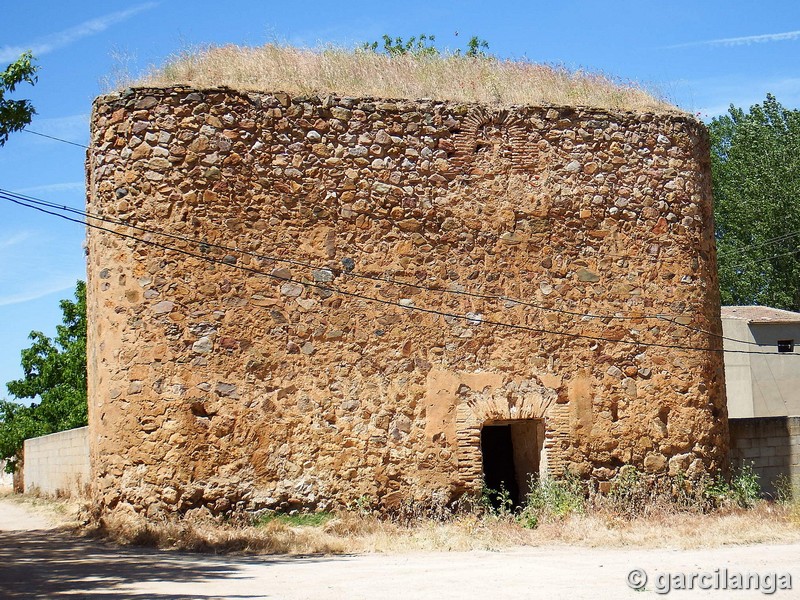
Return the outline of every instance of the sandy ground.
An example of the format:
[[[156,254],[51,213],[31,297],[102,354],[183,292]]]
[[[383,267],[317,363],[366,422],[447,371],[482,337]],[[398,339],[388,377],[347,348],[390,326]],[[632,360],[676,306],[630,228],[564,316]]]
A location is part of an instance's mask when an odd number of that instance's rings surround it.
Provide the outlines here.
[[[241,599],[322,600],[337,599],[403,600],[490,599],[575,599],[663,597],[665,573],[713,573],[720,568],[730,573],[789,573],[795,590],[777,590],[772,598],[800,598],[800,544],[743,546],[685,551],[665,549],[592,549],[560,546],[519,548],[494,552],[378,554],[351,556],[263,557],[214,556],[124,548],[82,539],[57,529],[55,521],[26,505],[0,498],[0,598],[75,598],[98,599],[135,598],[159,600],[196,599]],[[693,591],[671,591],[669,598],[765,598],[763,591]],[[646,570],[648,581],[643,592],[632,591],[625,580],[633,568]]]
[[[51,515],[43,511],[38,511],[31,507],[22,505],[6,499],[0,499],[0,533],[4,534],[7,532],[37,530],[45,530],[55,528],[59,521]]]

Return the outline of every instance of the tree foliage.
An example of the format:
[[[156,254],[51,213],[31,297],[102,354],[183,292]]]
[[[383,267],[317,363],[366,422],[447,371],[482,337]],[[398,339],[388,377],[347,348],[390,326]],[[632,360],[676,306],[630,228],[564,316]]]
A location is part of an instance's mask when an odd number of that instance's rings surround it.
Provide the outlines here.
[[[423,34],[419,36],[413,36],[406,40],[400,37],[393,38],[385,33],[382,37],[383,42],[382,51],[389,56],[411,55],[416,56],[431,56],[438,55],[439,51],[433,44],[436,36]],[[365,43],[362,48],[378,53],[379,42]]]
[[[14,93],[19,84],[24,83],[35,84],[37,80],[36,72],[38,68],[34,63],[34,58],[30,52],[25,52],[18,60],[8,66],[0,75],[0,146],[4,145],[8,139],[10,133],[20,130],[29,124],[36,111],[29,100],[13,100],[5,98],[6,93]]]
[[[435,36],[424,34],[417,36],[412,36],[406,40],[401,37],[394,37],[384,34],[382,38],[382,45],[377,41],[362,44],[361,49],[377,53],[381,52],[391,57],[409,55],[417,57],[428,56],[438,56],[442,53],[435,45]],[[474,35],[468,41],[464,55],[471,58],[484,58],[488,56],[484,51],[489,49],[488,42]],[[459,49],[451,53],[458,56],[463,52]]]
[[[484,51],[489,49],[489,45],[487,41],[476,36],[472,36],[467,44],[467,49],[465,53],[466,56],[472,58],[486,57],[488,55]]]
[[[20,353],[24,378],[7,383],[9,393],[20,399],[24,398],[33,399],[34,403],[28,406],[6,400],[0,401],[0,458],[10,460],[9,466],[13,469],[13,462],[25,439],[86,425],[87,421],[86,342],[86,291],[84,282],[78,281],[75,295],[76,301],[63,300],[59,303],[63,314],[63,323],[57,327],[57,333],[52,340],[39,331],[31,332],[32,345]]]
[[[713,119],[710,125],[713,184],[721,298],[724,305],[766,305],[795,311],[800,310],[800,160],[800,111],[785,109],[771,94],[762,104],[752,106],[748,112],[731,106],[727,115]]]

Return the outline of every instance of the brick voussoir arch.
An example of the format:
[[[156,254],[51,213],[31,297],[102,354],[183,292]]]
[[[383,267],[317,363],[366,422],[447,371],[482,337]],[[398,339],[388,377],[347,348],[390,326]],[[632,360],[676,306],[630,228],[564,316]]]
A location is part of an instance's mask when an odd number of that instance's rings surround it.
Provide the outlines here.
[[[480,488],[483,480],[481,447],[481,431],[484,425],[499,422],[530,420],[543,420],[545,427],[545,435],[549,436],[549,413],[557,398],[557,391],[531,382],[527,381],[519,385],[512,383],[502,388],[491,390],[487,388],[480,390],[472,390],[465,384],[458,389],[457,422],[457,454],[459,477],[464,488],[476,490]]]

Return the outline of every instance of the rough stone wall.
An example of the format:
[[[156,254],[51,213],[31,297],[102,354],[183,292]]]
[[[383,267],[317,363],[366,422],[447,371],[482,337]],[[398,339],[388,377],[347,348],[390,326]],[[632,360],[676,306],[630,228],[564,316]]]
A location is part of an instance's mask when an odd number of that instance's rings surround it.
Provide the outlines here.
[[[486,422],[544,419],[543,473],[559,475],[566,469],[597,481],[609,480],[624,463],[658,474],[724,468],[728,438],[721,353],[645,345],[721,348],[718,338],[648,314],[680,315],[679,322],[720,335],[707,139],[704,127],[688,117],[552,107],[490,107],[434,101],[396,101],[181,89],[133,89],[96,100],[88,166],[88,210],[141,229],[105,222],[105,226],[146,242],[91,229],[89,235],[90,424],[95,488],[104,507],[123,503],[147,511],[342,504],[367,495],[381,506],[446,499],[481,486],[480,429]],[[512,323],[529,329],[509,329],[490,322]],[[187,239],[165,238],[152,231],[165,231]]]

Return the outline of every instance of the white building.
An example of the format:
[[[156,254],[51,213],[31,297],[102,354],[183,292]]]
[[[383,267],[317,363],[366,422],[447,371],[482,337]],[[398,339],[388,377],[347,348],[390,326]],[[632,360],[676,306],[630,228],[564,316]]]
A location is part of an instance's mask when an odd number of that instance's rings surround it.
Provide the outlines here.
[[[725,372],[729,418],[789,416],[800,415],[800,357],[796,356],[800,350],[800,313],[759,306],[722,306],[723,335],[746,343],[724,340],[724,350],[746,350],[749,354],[725,352]],[[761,357],[756,353],[765,353]]]
[[[5,472],[6,460],[0,460],[0,487],[11,487],[13,483],[13,475]]]
[[[759,476],[763,490],[773,496],[790,481],[795,495],[800,491],[800,355],[800,313],[759,306],[730,306],[721,308],[725,355],[725,370],[732,464],[736,466],[750,465]],[[743,350],[747,353],[735,353],[730,350]]]

